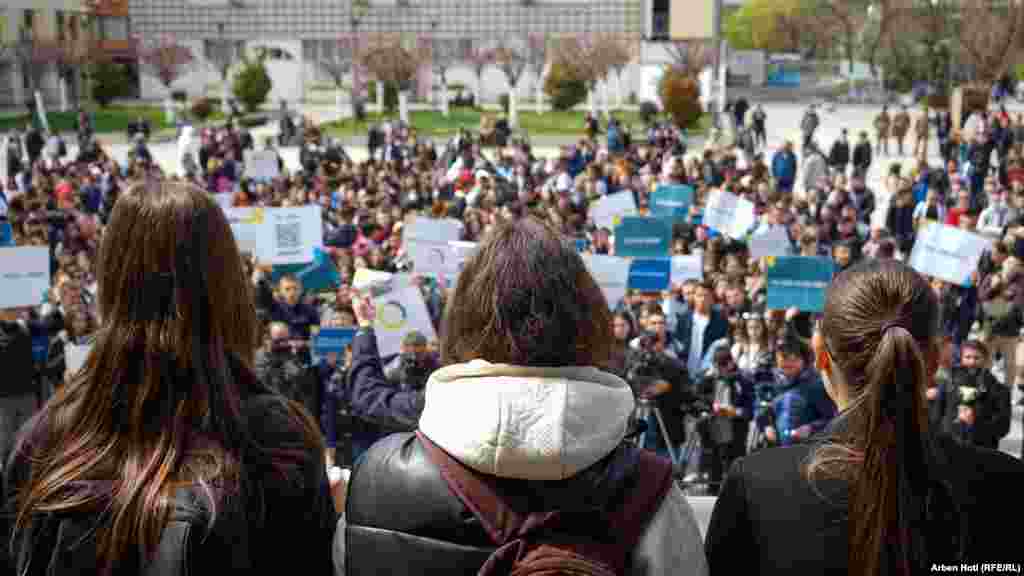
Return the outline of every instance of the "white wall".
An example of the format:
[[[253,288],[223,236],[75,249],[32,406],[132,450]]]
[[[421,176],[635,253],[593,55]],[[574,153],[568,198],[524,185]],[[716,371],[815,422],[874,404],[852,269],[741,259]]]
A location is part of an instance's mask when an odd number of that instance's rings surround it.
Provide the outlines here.
[[[292,54],[295,60],[267,60],[267,68],[272,80],[272,90],[268,98],[268,104],[276,107],[281,98],[293,103],[301,99],[303,87],[303,64],[301,60],[301,41],[263,39],[247,43],[246,50],[258,47],[279,48]],[[191,49],[196,60],[189,73],[173,84],[171,90],[185,90],[191,99],[204,95],[220,97],[222,84],[219,71],[213,63],[203,59],[203,40],[191,40],[182,43]],[[162,100],[168,96],[168,92],[158,80],[140,70],[141,95],[144,100]],[[235,71],[234,67],[228,77],[230,82]]]

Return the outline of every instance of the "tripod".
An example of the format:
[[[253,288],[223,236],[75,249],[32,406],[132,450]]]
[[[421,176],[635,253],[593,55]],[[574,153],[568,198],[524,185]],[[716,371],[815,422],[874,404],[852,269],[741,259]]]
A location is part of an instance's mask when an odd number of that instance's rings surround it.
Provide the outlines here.
[[[638,398],[637,405],[634,415],[635,421],[646,423],[652,412],[658,424],[658,432],[668,451],[674,470],[680,471],[680,460],[671,441],[660,409],[649,398]],[[639,446],[642,447],[646,444],[647,435],[652,431],[645,426],[640,433],[637,441]]]

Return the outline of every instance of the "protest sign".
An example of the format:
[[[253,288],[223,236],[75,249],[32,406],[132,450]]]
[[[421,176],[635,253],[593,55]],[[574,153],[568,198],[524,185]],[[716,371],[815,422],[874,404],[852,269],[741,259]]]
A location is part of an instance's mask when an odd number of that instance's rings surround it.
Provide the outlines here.
[[[775,226],[765,233],[755,235],[751,237],[749,243],[750,257],[756,260],[764,257],[779,256],[786,256],[791,254],[791,244],[787,230],[781,226]]]
[[[352,283],[352,288],[358,291],[370,291],[371,295],[376,296],[391,291],[396,284],[394,281],[394,275],[390,273],[378,271],[367,268],[360,268],[355,271]]]
[[[620,223],[623,217],[638,215],[637,208],[632,192],[626,191],[602,197],[592,204],[589,210],[589,217],[598,228],[606,228],[611,231]]]
[[[672,261],[667,258],[657,258],[655,259],[634,259],[631,263],[627,284],[628,288],[645,292],[658,292],[669,289],[672,269]]]
[[[340,285],[341,281],[340,275],[332,259],[319,248],[314,248],[314,262],[295,273],[296,278],[302,283],[302,287],[307,291],[316,292],[335,289]]]
[[[436,340],[436,333],[421,292],[416,286],[408,285],[375,297],[376,315],[374,322],[374,329],[377,339],[379,354],[385,356],[400,353],[401,342],[405,335],[413,331],[420,331],[429,341]]]
[[[343,354],[345,347],[353,340],[357,328],[347,327],[340,328],[321,328],[313,340],[313,348],[316,355],[321,356],[331,353]]]
[[[13,228],[9,221],[0,221],[0,247],[12,247],[16,245],[13,237]]]
[[[671,259],[671,283],[681,283],[690,279],[703,280],[703,260],[701,255],[691,255],[673,256]]]
[[[245,172],[246,176],[254,180],[261,181],[266,181],[271,180],[279,176],[280,174],[277,152],[273,150],[253,150],[249,149],[244,151]]]
[[[755,208],[753,203],[723,190],[714,190],[709,194],[703,218],[703,225],[736,239],[744,238],[756,221]]]
[[[971,274],[976,270],[982,254],[991,247],[991,241],[985,237],[965,231],[955,227],[935,223],[926,226],[917,236],[909,260],[909,265],[921,274],[936,277],[956,285],[967,286],[971,285]]]
[[[785,256],[787,257],[768,257],[767,262],[767,308],[772,309],[783,309],[796,308],[801,311],[820,312],[824,309],[826,291],[834,275],[834,265],[831,259],[823,257]]]
[[[455,219],[437,219],[421,217],[414,217],[409,220],[403,230],[404,246],[413,264],[413,269],[417,274],[437,276],[456,273],[458,269],[458,263],[453,261],[455,254],[448,243],[460,240],[463,225]]]
[[[606,255],[584,254],[581,256],[595,281],[599,286],[604,294],[609,307],[614,309],[626,294],[630,268],[630,261],[624,258]]]
[[[14,247],[0,248],[0,309],[6,309],[41,305],[50,287],[50,259],[48,247],[29,246],[31,247]]]
[[[240,250],[252,252],[258,261],[274,265],[289,264],[304,264],[312,262],[314,258],[314,249],[323,246],[323,232],[320,206],[311,205],[309,206],[282,208],[231,208],[225,212]]]
[[[670,223],[663,219],[627,216],[622,218],[621,223],[615,227],[615,255],[622,257],[652,258],[669,257],[672,234],[672,228]]]
[[[693,202],[694,190],[690,185],[667,185],[663,184],[657,186],[655,192],[651,194],[649,202],[651,212],[654,216],[663,217],[669,217],[681,219],[687,217],[689,209]]]

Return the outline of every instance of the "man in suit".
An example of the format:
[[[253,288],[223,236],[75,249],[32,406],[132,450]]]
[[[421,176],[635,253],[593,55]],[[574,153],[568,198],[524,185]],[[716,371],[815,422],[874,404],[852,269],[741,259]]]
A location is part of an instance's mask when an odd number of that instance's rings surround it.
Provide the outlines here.
[[[678,319],[675,337],[680,342],[683,355],[680,359],[684,361],[692,381],[696,381],[704,371],[705,357],[712,344],[717,341],[728,337],[728,322],[721,312],[714,307],[714,291],[710,283],[706,281],[697,285],[694,291],[691,308]]]

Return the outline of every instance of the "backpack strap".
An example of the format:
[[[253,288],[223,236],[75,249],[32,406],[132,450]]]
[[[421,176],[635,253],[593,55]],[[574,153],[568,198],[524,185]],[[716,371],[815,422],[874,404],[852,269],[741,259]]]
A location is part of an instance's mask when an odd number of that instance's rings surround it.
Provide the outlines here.
[[[476,473],[446,453],[418,430],[417,437],[431,461],[436,465],[451,490],[479,521],[498,548],[480,570],[480,574],[509,573],[514,565],[525,558],[539,541],[584,556],[601,558],[620,572],[624,571],[626,561],[672,484],[672,467],[670,462],[649,452],[629,449],[613,460],[607,472],[612,482],[621,486],[608,504],[615,506],[612,510],[594,508],[580,511],[549,510],[538,512],[519,510],[500,492],[497,478]]]

